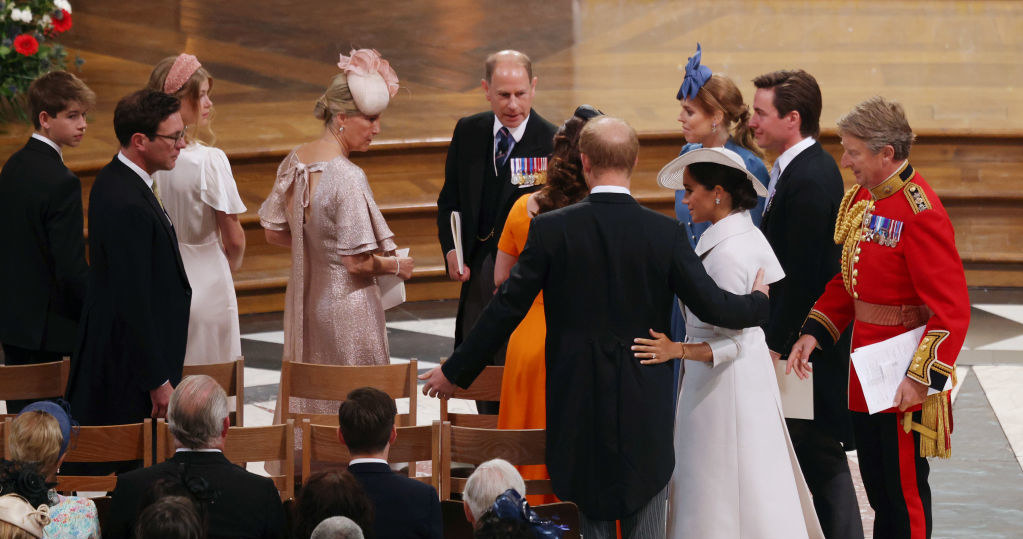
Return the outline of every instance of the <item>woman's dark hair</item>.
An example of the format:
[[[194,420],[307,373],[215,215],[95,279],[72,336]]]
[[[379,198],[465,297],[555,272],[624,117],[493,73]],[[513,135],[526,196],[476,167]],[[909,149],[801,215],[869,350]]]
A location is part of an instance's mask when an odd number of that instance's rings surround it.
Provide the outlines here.
[[[43,504],[50,505],[49,491],[52,484],[47,484],[45,478],[39,471],[38,467],[33,463],[3,460],[0,464],[0,495],[13,494],[19,495],[27,500],[33,508]]]
[[[554,148],[547,170],[547,182],[535,196],[539,209],[538,213],[543,213],[573,204],[585,198],[589,191],[582,173],[582,167],[578,144],[580,132],[588,120],[574,114],[559,130],[554,137]]]
[[[358,480],[348,471],[339,469],[320,472],[313,474],[301,489],[294,510],[294,528],[293,539],[309,539],[312,532],[321,521],[333,516],[346,516],[360,526],[366,539],[372,539],[374,530],[374,513],[372,504]]]
[[[134,538],[139,539],[205,539],[206,531],[193,501],[185,496],[164,496],[143,509],[134,526]]]
[[[720,185],[732,198],[733,209],[746,210],[756,207],[757,203],[757,195],[748,177],[738,169],[715,163],[703,162],[691,163],[686,167],[694,180],[708,190],[712,190],[716,186]]]

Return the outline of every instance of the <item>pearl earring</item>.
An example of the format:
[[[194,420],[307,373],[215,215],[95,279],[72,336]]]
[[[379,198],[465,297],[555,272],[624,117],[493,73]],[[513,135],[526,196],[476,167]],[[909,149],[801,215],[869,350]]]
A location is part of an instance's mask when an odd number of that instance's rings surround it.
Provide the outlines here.
[[[721,200],[720,197],[716,197],[715,200],[715,205],[720,205]]]
[[[717,123],[715,122],[716,123],[712,123],[712,132],[716,132],[717,130]]]

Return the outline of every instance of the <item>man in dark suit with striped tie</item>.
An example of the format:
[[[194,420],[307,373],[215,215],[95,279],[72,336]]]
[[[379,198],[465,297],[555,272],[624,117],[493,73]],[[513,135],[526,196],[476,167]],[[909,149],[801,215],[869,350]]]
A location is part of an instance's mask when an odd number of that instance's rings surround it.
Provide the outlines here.
[[[73,416],[85,425],[137,423],[147,417],[164,417],[173,387],[181,378],[187,332],[191,291],[180,255],[174,229],[161,203],[151,173],[173,169],[179,152],[185,145],[179,100],[161,92],[141,90],[121,99],[114,111],[114,128],[121,147],[117,155],[99,172],[90,194],[89,213],[89,237],[90,255],[89,286],[82,317],[78,347],[72,363],[68,394]]]

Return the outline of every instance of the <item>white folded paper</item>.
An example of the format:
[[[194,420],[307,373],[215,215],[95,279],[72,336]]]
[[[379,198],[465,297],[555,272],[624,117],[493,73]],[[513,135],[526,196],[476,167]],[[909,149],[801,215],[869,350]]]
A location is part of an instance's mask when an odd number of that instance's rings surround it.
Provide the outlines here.
[[[795,374],[785,375],[787,361],[778,359],[773,361],[781,398],[783,413],[784,417],[798,419],[814,419],[813,382],[813,376],[812,371],[806,379],[799,379]]]
[[[384,310],[388,310],[401,304],[406,301],[406,291],[404,281],[394,274],[377,275],[377,284],[380,289],[381,301]],[[410,250],[409,248],[395,250],[398,257],[408,257]]]
[[[860,347],[851,353],[850,357],[861,385],[869,413],[873,414],[893,407],[896,393],[899,385],[905,377],[911,361],[924,333],[924,326],[917,328],[880,342]],[[951,378],[948,378],[944,389],[951,388]],[[939,392],[929,388],[928,395]]]
[[[460,212],[452,211],[450,215],[450,224],[456,255],[458,267],[457,268],[459,275],[463,274],[464,262],[464,256],[462,248],[462,237]]]

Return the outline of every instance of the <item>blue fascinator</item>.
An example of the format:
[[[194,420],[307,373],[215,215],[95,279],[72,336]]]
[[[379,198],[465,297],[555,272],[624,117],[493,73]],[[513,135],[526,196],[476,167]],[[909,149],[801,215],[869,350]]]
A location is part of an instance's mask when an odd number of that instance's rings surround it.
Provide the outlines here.
[[[712,75],[712,71],[708,67],[700,65],[702,54],[700,45],[698,42],[696,52],[693,56],[689,58],[686,66],[684,78],[676,97],[679,100],[693,98]]]
[[[568,527],[548,520],[541,519],[530,507],[527,501],[523,498],[513,489],[509,489],[497,497],[492,507],[492,511],[499,519],[518,520],[523,521],[530,525],[537,539],[560,539]]]

